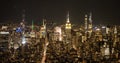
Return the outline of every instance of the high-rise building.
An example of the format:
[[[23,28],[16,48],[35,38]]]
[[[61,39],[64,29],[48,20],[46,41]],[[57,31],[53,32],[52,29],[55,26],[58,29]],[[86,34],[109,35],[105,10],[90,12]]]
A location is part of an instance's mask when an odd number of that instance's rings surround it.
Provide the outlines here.
[[[88,18],[86,14],[85,17],[85,34],[87,32],[88,26],[87,22]]]
[[[34,29],[34,22],[32,20],[32,27],[31,25],[32,30],[30,34],[31,37],[36,37],[36,35]]]
[[[88,37],[89,38],[90,38],[92,33],[92,13],[90,13],[89,18],[88,30],[88,34],[89,32]]]
[[[58,26],[54,28],[54,40],[57,41],[62,41],[62,32],[61,27]]]
[[[114,47],[116,44],[117,41],[118,43],[117,31],[117,27],[115,25],[114,30]]]
[[[69,20],[69,13],[68,11],[67,18],[67,19],[65,27],[66,39],[66,40],[68,43],[71,42],[71,24]]]
[[[40,28],[40,38],[45,38],[46,34],[46,28],[45,19],[43,19],[43,24]]]
[[[22,18],[22,22],[21,20],[20,25],[22,29],[22,34],[26,33],[25,32],[25,10],[23,10]]]
[[[83,42],[84,42],[85,39],[86,41],[88,29],[88,24],[87,20],[88,22],[88,17],[86,13],[85,18],[85,23],[84,21],[85,27],[84,26],[85,31],[85,35],[83,40],[82,38]]]

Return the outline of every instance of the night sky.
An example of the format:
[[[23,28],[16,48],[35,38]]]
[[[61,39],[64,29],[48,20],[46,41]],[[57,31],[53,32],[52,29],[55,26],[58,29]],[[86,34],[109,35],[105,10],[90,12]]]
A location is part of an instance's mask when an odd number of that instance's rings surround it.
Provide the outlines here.
[[[37,25],[38,24],[42,23],[42,19],[44,18],[49,22],[54,22],[64,24],[66,20],[66,15],[69,10],[70,16],[70,21],[75,24],[83,24],[84,22],[84,16],[85,14],[89,14],[91,11],[93,15],[92,20],[93,18],[93,22],[96,26],[96,24],[115,24],[119,25],[120,19],[120,3],[116,0],[4,0],[0,2],[0,23],[7,23],[14,22],[19,23],[22,19],[23,10],[25,10],[26,20],[26,22],[31,23],[33,19]]]

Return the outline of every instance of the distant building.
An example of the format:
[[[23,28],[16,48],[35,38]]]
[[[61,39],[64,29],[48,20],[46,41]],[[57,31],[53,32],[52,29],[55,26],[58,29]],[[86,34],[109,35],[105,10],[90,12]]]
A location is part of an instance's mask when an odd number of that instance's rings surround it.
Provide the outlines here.
[[[9,43],[10,39],[9,41],[10,37],[10,33],[5,31],[0,31],[0,49],[3,50],[7,50],[9,47]]]
[[[62,32],[61,27],[55,27],[54,32],[54,40],[57,41],[62,41]]]

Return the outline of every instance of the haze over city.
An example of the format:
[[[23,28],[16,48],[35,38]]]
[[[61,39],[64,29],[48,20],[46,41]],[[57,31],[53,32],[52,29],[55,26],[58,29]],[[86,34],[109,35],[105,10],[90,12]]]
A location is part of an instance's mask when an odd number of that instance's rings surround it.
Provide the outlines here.
[[[119,22],[120,18],[119,19],[120,15],[120,12],[119,5],[118,1],[108,0],[34,0],[36,1],[32,0],[4,0],[0,2],[0,21],[1,23],[12,22],[19,22],[17,23],[21,22],[22,18],[23,11],[25,11],[25,16],[26,22],[31,23],[32,20],[34,20],[36,24],[41,24],[43,18],[47,19],[47,21],[52,21],[57,23],[61,23],[61,24],[65,23],[66,15],[66,14],[69,10],[70,14],[70,21],[75,24],[80,24],[82,23],[83,25],[84,19],[84,15],[90,13],[91,11],[93,15],[92,20],[93,18],[93,24],[118,24],[116,25],[120,24]]]

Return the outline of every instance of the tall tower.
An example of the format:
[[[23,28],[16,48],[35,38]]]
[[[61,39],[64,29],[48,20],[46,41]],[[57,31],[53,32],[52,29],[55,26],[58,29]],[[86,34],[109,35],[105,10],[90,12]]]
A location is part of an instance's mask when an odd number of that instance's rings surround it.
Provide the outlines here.
[[[31,28],[32,29],[30,33],[30,36],[33,38],[37,37],[36,36],[34,29],[34,21],[32,19],[32,23]]]
[[[66,38],[66,43],[71,43],[71,24],[69,20],[69,13],[68,11],[66,22],[65,28]]]
[[[23,10],[22,18],[22,22],[25,22],[25,10]]]
[[[87,34],[88,25],[87,20],[88,22],[88,18],[86,14],[85,17],[85,24],[84,22],[85,26],[84,29],[85,27],[85,34]]]
[[[40,38],[45,38],[46,34],[46,28],[45,19],[43,19],[43,24],[40,29]]]
[[[65,28],[70,30],[71,28],[71,24],[69,20],[69,13],[68,11],[66,23],[66,27]]]
[[[32,20],[32,33],[34,30],[34,22]]]
[[[90,13],[89,18],[88,31],[89,29],[88,33],[89,31],[89,35],[88,38],[90,38],[92,33],[92,13]]]
[[[22,29],[22,34],[26,33],[25,32],[25,10],[23,10],[22,18],[22,22],[21,20],[20,25]]]
[[[117,34],[117,27],[115,25],[114,30],[114,34]]]
[[[87,35],[88,31],[88,24],[87,20],[88,22],[88,18],[87,14],[85,14],[84,23],[84,34],[86,35],[82,36],[82,42],[86,41],[88,36],[87,37],[88,33]]]
[[[115,25],[114,30],[114,41],[116,44],[117,40],[117,27]]]

